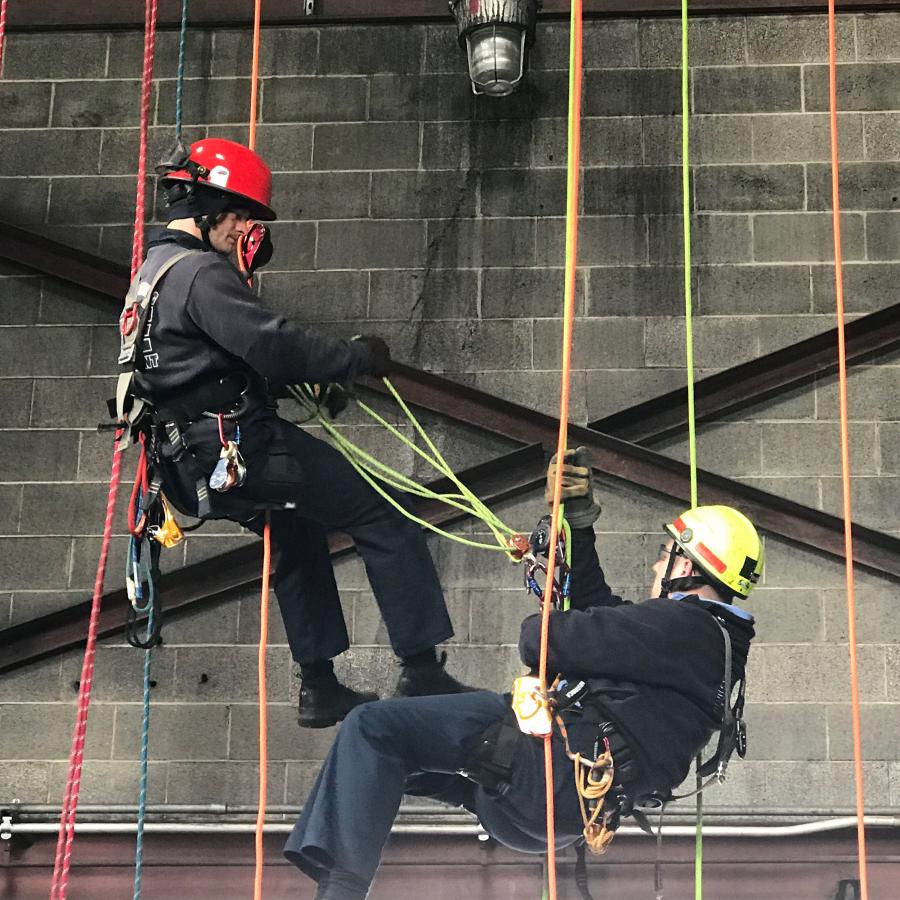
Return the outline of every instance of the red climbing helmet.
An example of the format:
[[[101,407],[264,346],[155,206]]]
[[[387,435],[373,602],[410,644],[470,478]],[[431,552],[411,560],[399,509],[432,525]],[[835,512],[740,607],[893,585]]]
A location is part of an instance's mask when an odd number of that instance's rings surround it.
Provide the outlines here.
[[[213,188],[226,200],[233,199],[235,206],[246,207],[252,219],[270,221],[275,219],[276,215],[269,205],[271,201],[271,171],[256,153],[243,145],[222,138],[209,138],[193,143],[186,158],[172,162],[162,174],[160,181],[163,188],[168,188],[179,182]]]

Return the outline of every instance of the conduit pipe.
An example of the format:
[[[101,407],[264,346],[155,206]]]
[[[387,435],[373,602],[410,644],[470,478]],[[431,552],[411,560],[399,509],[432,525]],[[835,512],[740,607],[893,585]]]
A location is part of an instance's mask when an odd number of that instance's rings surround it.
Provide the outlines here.
[[[777,826],[710,826],[704,829],[704,836],[738,838],[788,838],[839,831],[856,827],[857,821],[855,815],[819,821]],[[239,834],[254,833],[256,826],[251,823],[202,824],[186,823],[147,823],[144,827],[145,833],[166,834]],[[471,836],[484,839],[486,832],[476,824],[397,824],[391,833],[407,835]],[[76,832],[82,834],[134,834],[137,827],[136,823],[75,823]],[[59,827],[53,823],[14,823],[7,826],[12,837],[18,834],[54,834]],[[874,828],[900,828],[900,816],[865,816],[865,825]],[[664,835],[672,837],[694,837],[695,826],[664,826]],[[287,833],[293,830],[292,823],[269,823],[264,826],[265,833]],[[637,836],[645,834],[635,826],[623,826],[616,831],[618,836]]]

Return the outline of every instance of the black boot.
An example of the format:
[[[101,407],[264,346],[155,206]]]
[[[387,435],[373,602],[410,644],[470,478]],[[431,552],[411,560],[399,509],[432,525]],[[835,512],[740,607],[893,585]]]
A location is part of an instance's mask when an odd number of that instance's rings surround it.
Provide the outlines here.
[[[358,692],[340,684],[334,675],[314,678],[304,678],[301,682],[299,698],[299,713],[298,720],[300,727],[311,728],[323,728],[331,726],[342,720],[355,707],[364,703],[378,700],[378,695],[373,692]]]
[[[458,693],[478,690],[462,683],[446,672],[445,667],[447,656],[446,652],[442,652],[439,660],[435,655],[425,661],[405,659],[402,668],[395,691],[395,697],[407,697]]]

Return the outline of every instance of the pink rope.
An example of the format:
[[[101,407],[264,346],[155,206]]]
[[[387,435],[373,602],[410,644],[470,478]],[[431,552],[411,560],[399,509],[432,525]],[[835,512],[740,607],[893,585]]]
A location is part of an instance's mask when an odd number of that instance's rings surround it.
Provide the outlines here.
[[[121,454],[118,448],[118,438],[122,432],[117,432],[116,448],[113,455],[106,514],[94,588],[89,626],[80,683],[77,710],[55,856],[53,877],[50,892],[50,900],[66,900],[74,839],[76,814],[83,766],[84,750],[93,677],[104,581],[121,470]],[[157,0],[145,0],[145,38],[142,83],[139,154],[136,193],[136,207],[131,269],[132,278],[136,275],[143,257],[146,163],[157,14]],[[2,8],[5,12],[6,0],[1,0]]]
[[[2,74],[3,54],[5,39],[8,0],[0,0],[0,74]]]

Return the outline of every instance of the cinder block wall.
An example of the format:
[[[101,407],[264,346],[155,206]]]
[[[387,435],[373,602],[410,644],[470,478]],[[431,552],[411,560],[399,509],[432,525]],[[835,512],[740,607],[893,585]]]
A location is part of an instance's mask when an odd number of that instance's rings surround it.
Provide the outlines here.
[[[541,26],[525,90],[499,103],[472,97],[450,25],[268,29],[264,31],[259,148],[275,169],[276,258],[260,279],[263,299],[292,316],[346,336],[363,330],[386,335],[400,358],[547,411],[556,407],[564,231],[566,27]],[[698,363],[708,373],[833,327],[824,17],[697,18],[691,30]],[[593,21],[587,29],[583,209],[574,382],[574,418],[583,422],[683,383],[678,33],[674,20]],[[0,273],[0,623],[16,623],[85,598],[93,583],[110,449],[94,432],[114,372],[115,310],[108,302],[4,262]],[[125,263],[130,256],[142,36],[134,33],[9,34],[0,91],[0,218]],[[839,563],[769,538],[767,576],[750,605],[760,621],[750,668],[750,756],[707,801],[715,807],[845,809],[852,801],[843,573]],[[151,803],[254,803],[256,596],[250,591],[239,601],[170,621],[154,661]],[[841,132],[847,300],[854,316],[896,302],[900,251],[900,15],[850,15],[839,20]],[[836,384],[828,379],[700,432],[700,465],[833,513],[839,510]],[[81,654],[70,653],[0,679],[0,801],[60,802]],[[503,689],[516,669],[517,624],[532,607],[519,588],[519,573],[496,556],[434,543],[457,630],[451,668],[470,682]],[[900,806],[900,657],[896,586],[860,572],[860,657],[869,804]],[[874,528],[900,533],[900,357],[873,358],[853,370],[850,392],[857,520]],[[114,639],[99,648],[82,802],[125,803],[136,800],[141,654]],[[247,136],[249,41],[246,33],[193,31],[184,100],[186,136]],[[299,803],[333,735],[298,730],[293,721],[297,682],[274,605],[270,683],[270,802]],[[662,521],[682,505],[608,481],[599,544],[611,578],[628,596],[641,597]],[[355,646],[340,664],[347,679],[389,691],[396,671],[359,563],[338,567]],[[176,34],[160,35],[151,160],[173,140]],[[487,458],[507,446],[495,438],[425,419],[457,466]],[[170,569],[249,540],[228,525],[208,527],[165,558]],[[411,454],[401,454],[358,416],[346,417],[355,436],[413,469]],[[542,511],[538,496],[502,508],[508,522],[528,530]],[[124,540],[119,527],[107,584],[120,584]],[[682,441],[663,449],[684,456]]]

